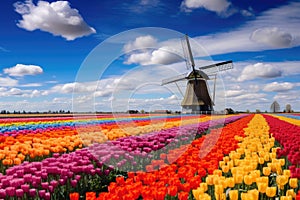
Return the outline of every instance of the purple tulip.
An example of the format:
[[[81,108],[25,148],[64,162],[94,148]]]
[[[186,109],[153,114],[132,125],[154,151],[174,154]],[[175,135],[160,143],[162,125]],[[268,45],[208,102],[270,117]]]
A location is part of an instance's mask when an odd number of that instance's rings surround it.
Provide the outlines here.
[[[65,185],[66,181],[66,179],[59,179],[59,184],[61,185]]]
[[[5,190],[7,195],[11,197],[13,197],[15,194],[15,188],[13,187],[7,187]]]
[[[6,190],[4,189],[0,189],[0,198],[5,198],[6,196]]]
[[[47,179],[48,178],[48,174],[44,172],[45,173],[41,173],[42,180],[43,179]]]
[[[110,170],[106,169],[104,172],[104,175],[107,176],[110,174]]]
[[[30,174],[25,174],[24,177],[23,177],[25,182],[32,182],[32,175]]]
[[[76,180],[71,180],[70,183],[73,188],[75,188],[77,184],[77,180],[75,179]]]
[[[67,174],[68,178],[72,178],[74,174],[73,172],[69,171]]]
[[[44,190],[39,190],[38,193],[40,198],[44,198],[46,191]]]
[[[54,187],[51,185],[49,185],[48,188],[49,192],[53,193],[54,191]]]
[[[20,171],[19,169],[16,173],[19,178],[22,178],[24,175],[24,170],[22,168]]]
[[[21,185],[21,189],[26,193],[29,192],[30,186],[31,185],[25,184],[23,185]]]
[[[16,192],[15,192],[17,197],[22,197],[24,195],[24,191],[21,189],[17,189]]]
[[[43,189],[47,190],[49,185],[49,183],[47,182],[42,182],[41,185]]]
[[[3,187],[7,187],[10,186],[10,180],[8,179],[2,179],[1,182],[3,186]]]
[[[46,200],[50,200],[51,198],[51,196],[49,192],[46,192],[44,196],[44,199]]]

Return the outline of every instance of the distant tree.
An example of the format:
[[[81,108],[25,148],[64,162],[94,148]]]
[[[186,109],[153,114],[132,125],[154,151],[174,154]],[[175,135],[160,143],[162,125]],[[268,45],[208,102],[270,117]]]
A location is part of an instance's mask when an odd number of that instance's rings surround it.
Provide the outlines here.
[[[1,110],[1,114],[6,114],[6,110]]]
[[[271,112],[276,113],[276,112],[280,112],[280,106],[278,102],[276,101],[275,101],[271,104],[270,108]]]
[[[247,108],[246,113],[250,113],[250,110],[248,109]]]
[[[146,112],[143,110],[143,109],[139,112],[143,114]]]
[[[267,109],[266,111],[265,109],[265,113],[268,113]]]
[[[225,111],[226,114],[234,114],[234,110],[231,108],[226,108]]]
[[[22,113],[25,114],[26,114],[26,111],[24,109]]]
[[[256,113],[260,113],[262,112],[258,109],[256,109]]]

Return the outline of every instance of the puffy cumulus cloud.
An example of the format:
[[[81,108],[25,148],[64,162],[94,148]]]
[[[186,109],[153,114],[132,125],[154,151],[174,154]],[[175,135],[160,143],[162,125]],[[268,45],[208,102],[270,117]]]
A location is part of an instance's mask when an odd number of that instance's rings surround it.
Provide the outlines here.
[[[255,42],[265,44],[270,46],[275,47],[281,48],[288,47],[291,45],[293,38],[291,34],[282,30],[281,30],[277,27],[267,27],[263,28],[260,28],[256,30],[251,34],[250,39],[254,41]]]
[[[150,35],[144,35],[146,36],[141,36],[137,37],[134,41],[131,41],[126,44],[125,44],[123,49],[125,52],[129,52],[130,51],[142,49],[155,47],[157,44],[157,39]]]
[[[181,56],[176,53],[175,53],[163,48],[159,48],[159,49],[152,51],[148,51],[137,53],[135,53],[131,54],[125,62],[125,64],[137,64],[146,65],[161,64],[166,65],[178,62],[183,60]]]
[[[78,10],[71,8],[68,1],[58,1],[50,3],[45,1],[39,1],[36,6],[31,0],[28,0],[24,2],[18,2],[14,4],[16,12],[22,15],[22,20],[19,20],[17,25],[21,28],[29,31],[40,30],[51,33],[56,36],[61,36],[67,40],[73,40],[77,38],[89,35],[96,32],[94,28],[90,27],[83,19]]]
[[[18,85],[18,80],[13,79],[9,77],[0,77],[0,86],[14,86]]]
[[[243,70],[238,78],[238,81],[241,81],[252,80],[256,78],[273,78],[282,76],[283,71],[274,66],[270,64],[258,63],[255,64],[246,66]]]
[[[294,84],[289,82],[280,82],[282,83],[277,82],[273,82],[271,83],[270,83],[264,86],[263,90],[267,92],[284,92],[290,90],[294,88]]]
[[[183,54],[182,47],[178,45],[180,45],[179,40],[175,42],[173,41],[166,41],[159,43],[157,39],[150,35],[142,36],[137,37],[134,41],[131,41],[124,45],[123,50],[127,55],[127,58],[124,63],[127,64],[138,64],[145,65],[162,64],[166,65],[182,61]],[[128,52],[133,51],[132,54]]]
[[[5,68],[3,71],[4,73],[9,75],[12,76],[19,76],[19,77],[27,75],[36,75],[41,74],[43,73],[43,69],[40,66],[32,65],[17,64],[16,66],[9,68]]]
[[[215,12],[220,15],[223,16],[228,16],[233,13],[231,12],[229,8],[231,4],[231,3],[226,0],[184,0],[181,4],[181,8],[185,11],[189,12],[193,10],[193,9],[202,8],[203,8],[210,11]]]

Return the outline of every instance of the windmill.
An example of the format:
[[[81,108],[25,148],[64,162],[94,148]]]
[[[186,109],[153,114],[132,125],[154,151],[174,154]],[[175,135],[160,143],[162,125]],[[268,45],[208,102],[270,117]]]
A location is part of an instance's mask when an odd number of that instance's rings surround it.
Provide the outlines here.
[[[185,58],[186,64],[187,69],[192,71],[183,74],[166,79],[162,80],[162,85],[170,84],[175,83],[178,89],[183,97],[181,104],[182,108],[188,110],[192,110],[193,113],[197,113],[205,111],[206,112],[210,112],[214,110],[213,107],[215,105],[216,87],[217,73],[221,71],[225,71],[233,68],[232,61],[227,61],[205,66],[196,69],[192,52],[188,36],[186,34],[181,41]],[[176,82],[187,80],[187,86],[184,96]],[[214,80],[213,97],[212,99],[207,82],[209,80]]]

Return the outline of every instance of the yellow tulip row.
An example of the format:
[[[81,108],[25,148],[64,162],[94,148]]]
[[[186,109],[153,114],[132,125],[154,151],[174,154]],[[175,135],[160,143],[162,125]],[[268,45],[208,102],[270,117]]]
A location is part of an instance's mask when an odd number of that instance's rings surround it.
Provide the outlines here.
[[[263,116],[258,114],[257,113],[244,130],[245,137],[236,137],[235,139],[239,141],[238,147],[236,151],[232,151],[229,155],[224,157],[223,160],[219,162],[219,169],[214,171],[212,175],[208,175],[205,182],[201,183],[199,187],[193,191],[194,198],[197,200],[208,200],[212,199],[221,200],[226,200],[226,192],[228,193],[229,199],[234,200],[242,199],[243,200],[257,200],[262,197],[270,198],[276,196],[278,189],[281,194],[280,200],[289,199],[293,199],[296,195],[294,189],[298,187],[298,180],[295,178],[290,178],[290,170],[283,170],[283,166],[285,165],[285,159],[276,159],[276,152],[277,148],[274,148],[275,139],[269,135],[269,127]],[[273,175],[277,175],[275,185],[271,185],[269,184],[272,178],[271,174]]]

